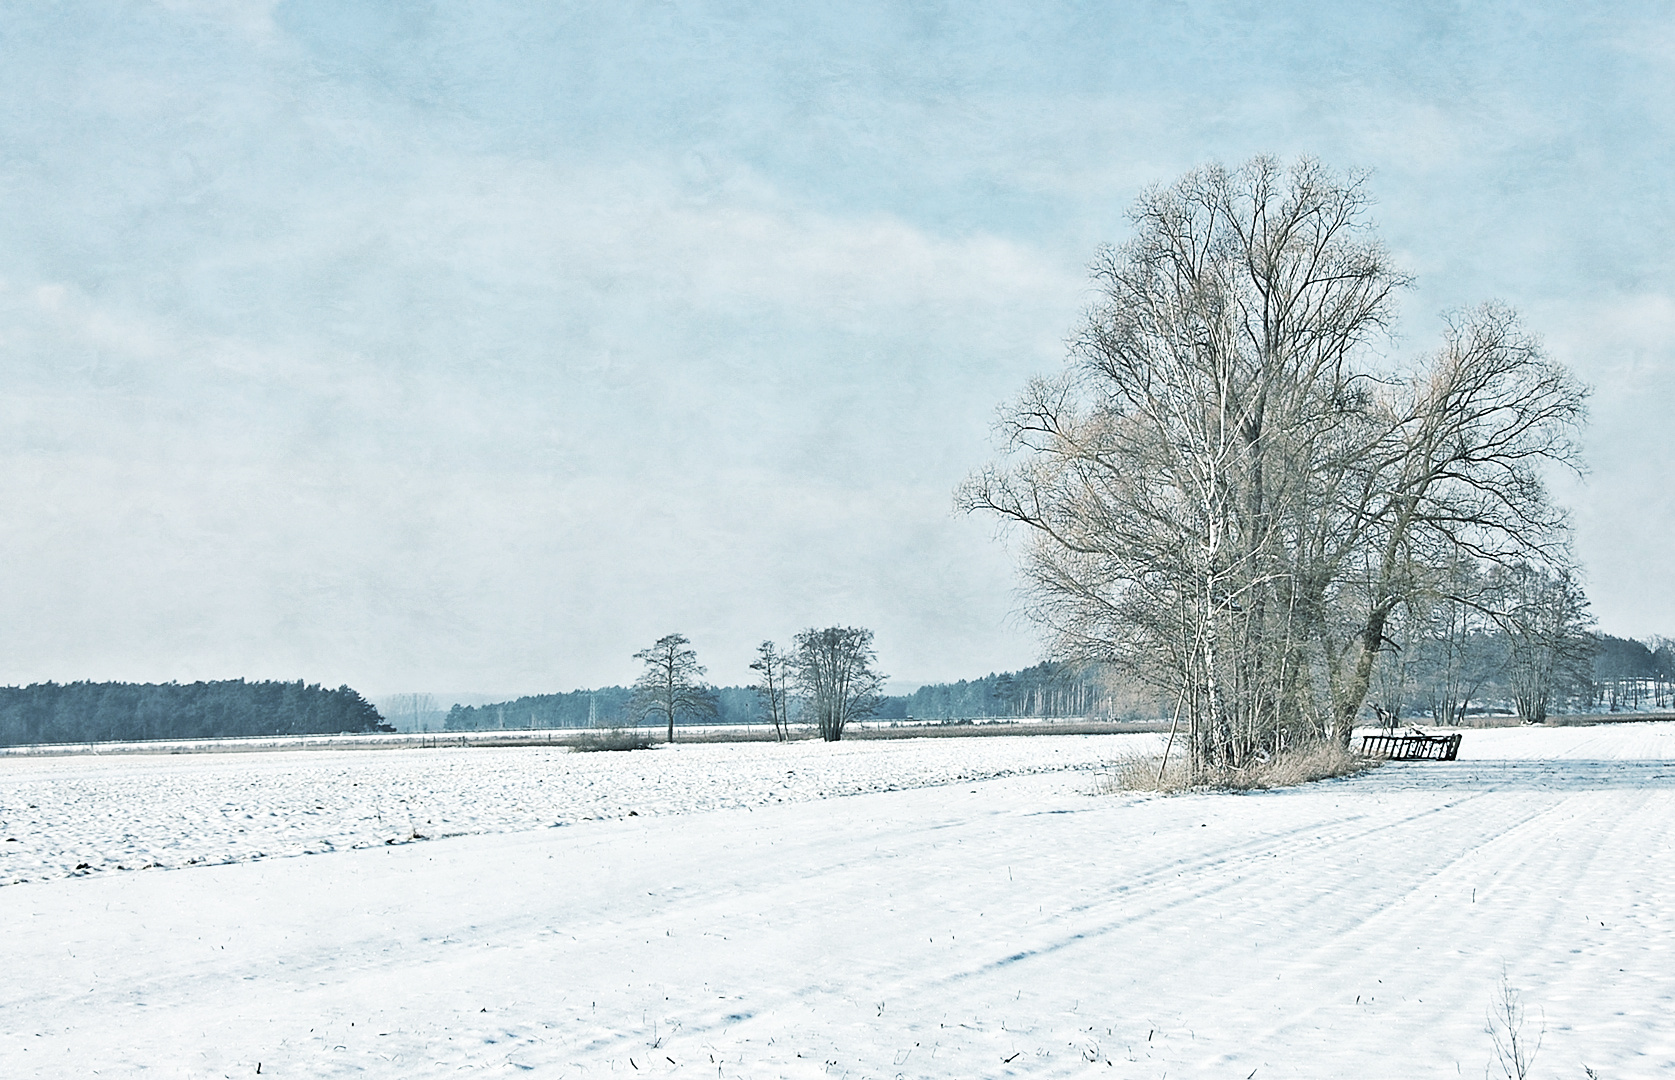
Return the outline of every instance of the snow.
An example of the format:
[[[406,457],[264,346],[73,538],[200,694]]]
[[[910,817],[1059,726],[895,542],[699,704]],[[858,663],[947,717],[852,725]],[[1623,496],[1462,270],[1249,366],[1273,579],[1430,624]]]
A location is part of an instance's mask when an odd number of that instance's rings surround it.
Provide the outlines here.
[[[134,1075],[410,1077],[481,1072],[562,1076],[1476,1076],[1495,1063],[1485,1016],[1503,971],[1544,1037],[1532,1076],[1653,1076],[1675,1067],[1675,724],[1467,731],[1457,763],[1395,763],[1358,777],[1275,792],[1167,797],[1100,794],[1103,765],[1157,745],[1156,736],[1056,736],[688,746],[613,755],[521,748],[0,760],[0,816],[8,838],[0,911],[5,927],[0,1077]],[[184,870],[73,870],[97,857],[99,866],[159,864]]]
[[[548,747],[361,750],[105,757],[77,756],[0,760],[0,884],[119,869],[166,868],[330,851],[470,834],[524,830],[602,818],[707,812],[1033,773],[1095,769],[1112,760],[1153,752],[1159,735],[918,739],[885,742],[678,744],[649,751],[581,753]]]
[[[1531,730],[1526,728],[1491,728],[1465,731],[1460,753],[1461,759],[1530,759],[1667,760],[1675,758],[1675,722],[1622,722],[1589,726]]]

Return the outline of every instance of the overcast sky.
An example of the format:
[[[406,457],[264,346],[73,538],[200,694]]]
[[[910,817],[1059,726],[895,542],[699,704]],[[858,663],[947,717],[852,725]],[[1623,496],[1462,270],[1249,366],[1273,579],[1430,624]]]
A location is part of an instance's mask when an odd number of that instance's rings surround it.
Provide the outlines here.
[[[996,406],[1062,362],[1097,246],[1126,237],[1125,209],[1145,185],[1264,152],[1368,171],[1381,235],[1418,282],[1404,300],[1399,348],[1416,354],[1435,346],[1444,311],[1504,299],[1595,389],[1586,484],[1565,485],[1600,627],[1619,634],[1674,633],[1675,325],[1675,21],[1668,4],[1069,4],[499,3],[14,0],[0,12],[0,681],[296,677],[381,694],[411,690],[509,695],[627,682],[634,651],[677,629],[691,637],[715,682],[744,684],[755,644],[813,625],[866,625],[897,688],[1021,667],[1040,659],[1035,635],[1013,615],[1015,574],[989,522],[954,515],[951,489],[987,458]]]

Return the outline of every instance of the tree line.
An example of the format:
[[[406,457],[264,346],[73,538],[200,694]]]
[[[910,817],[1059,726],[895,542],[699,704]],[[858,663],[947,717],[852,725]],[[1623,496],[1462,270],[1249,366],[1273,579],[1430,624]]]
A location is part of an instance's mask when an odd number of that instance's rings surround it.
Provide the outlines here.
[[[389,730],[376,708],[347,685],[332,690],[313,683],[268,681],[250,682],[240,679],[207,682],[148,684],[113,682],[38,683],[22,687],[0,687],[0,745],[315,734]]]
[[[755,685],[714,687],[701,682],[695,649],[680,635],[670,635],[654,647],[655,683],[519,697],[507,702],[476,706],[456,704],[447,712],[446,730],[610,727],[655,722],[667,728],[669,671],[673,665],[681,690],[674,712],[681,724],[770,725],[784,738],[796,724],[824,734],[816,700],[823,670],[834,694],[843,682],[828,653],[860,640],[839,634],[821,638],[822,630],[812,641],[826,649],[825,665],[805,674],[794,669],[796,654],[764,641],[751,667],[759,676]],[[1108,717],[1155,720],[1159,708],[1148,687],[1107,666],[1078,667],[1049,661],[1014,672],[1001,672],[958,682],[927,684],[901,696],[880,694],[873,683],[871,708],[865,715],[877,719],[1077,718]],[[845,725],[856,716],[852,699],[851,712],[837,724],[828,708],[825,731]],[[855,687],[852,675],[847,686],[853,699]]]
[[[873,718],[926,720],[1004,718],[1167,720],[1171,704],[1144,679],[1110,664],[1080,665],[1046,661],[1023,669],[922,686],[908,694],[880,696]],[[1376,686],[1374,718],[1451,725],[1479,714],[1516,714],[1518,683],[1511,666],[1518,645],[1511,634],[1495,627],[1462,630],[1460,620],[1443,620],[1461,635],[1453,639],[1416,639],[1401,687]],[[1584,633],[1575,644],[1580,650],[1554,683],[1551,704],[1554,712],[1637,711],[1675,708],[1675,641],[1656,637],[1647,642],[1601,633]],[[662,717],[634,717],[632,687],[609,686],[598,689],[525,696],[508,702],[478,706],[454,705],[447,715],[448,730],[599,727],[663,721]],[[681,718],[683,723],[731,725],[773,724],[776,708],[782,724],[812,725],[790,687],[782,687],[774,704],[762,684],[714,687],[715,713]]]
[[[1609,712],[1675,708],[1675,643],[1666,638],[1654,638],[1649,643],[1599,633],[1593,663],[1593,676],[1586,708]]]
[[[1650,644],[1602,633],[1579,636],[1538,697],[1531,697],[1530,662],[1521,655],[1530,646],[1515,633],[1491,626],[1462,633],[1452,639],[1423,639],[1412,648],[1412,658],[1397,658],[1386,668],[1371,705],[1378,719],[1391,725],[1409,720],[1445,726],[1459,724],[1479,715],[1516,715],[1522,722],[1539,723],[1554,714],[1658,711],[1675,708],[1675,648],[1665,639],[1654,639]]]
[[[1143,704],[1135,689],[1111,672],[1071,672],[1064,664],[1042,663],[1017,672],[992,673],[976,679],[924,685],[906,695],[879,695],[872,719],[966,719],[1007,717],[1078,718],[1093,716],[1155,719],[1156,710]],[[633,687],[609,686],[597,689],[524,696],[508,702],[474,706],[456,704],[446,713],[446,730],[610,727],[655,722],[667,725],[666,713],[636,715]],[[807,712],[789,679],[776,665],[772,669],[775,687],[770,694],[765,673],[757,685],[710,687],[715,711],[678,712],[681,724],[748,725],[767,724],[788,735],[792,725],[819,727],[814,714]]]
[[[631,708],[634,690],[630,687],[606,686],[595,689],[584,689],[566,692],[523,696],[509,701],[473,706],[454,703],[443,720],[443,729],[451,731],[495,730],[525,728],[585,728],[631,726],[639,724],[643,718],[635,717]],[[716,709],[714,716],[694,721],[721,724],[751,724],[761,722],[754,689],[747,686],[715,687]]]
[[[924,719],[955,719],[1001,717],[1057,719],[1090,717],[1153,720],[1158,714],[1157,696],[1144,683],[1107,664],[1074,665],[1054,662],[1043,662],[1015,672],[992,673],[979,678],[922,686],[901,700],[903,715]]]

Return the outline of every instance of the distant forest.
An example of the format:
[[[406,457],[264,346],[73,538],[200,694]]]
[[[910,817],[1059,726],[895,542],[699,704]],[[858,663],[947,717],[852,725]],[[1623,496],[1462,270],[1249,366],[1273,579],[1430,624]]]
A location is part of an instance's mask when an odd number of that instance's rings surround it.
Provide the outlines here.
[[[209,682],[152,684],[75,682],[67,684],[43,683],[22,687],[0,687],[0,745],[312,734],[387,730],[378,711],[358,693],[346,686],[333,690],[298,682],[247,682],[241,679]]]
[[[1655,638],[1649,643],[1599,633],[1593,661],[1593,680],[1582,699],[1573,703],[1578,707],[1608,711],[1675,708],[1675,642],[1662,638]]]
[[[1058,664],[1042,663],[1018,672],[994,673],[978,679],[923,686],[909,695],[885,696],[874,716],[879,719],[951,719],[1010,717],[1156,716],[1155,708],[1143,694],[1125,687],[1108,671],[1075,671]],[[513,701],[478,706],[454,705],[442,725],[449,731],[520,728],[616,726],[632,723],[629,688],[614,686],[591,690],[521,697]],[[733,725],[763,722],[756,689],[735,686],[717,688],[717,716],[709,723]]]
[[[1162,708],[1150,691],[1111,666],[1076,667],[1046,662],[1016,672],[992,673],[981,678],[922,686],[912,694],[888,700],[901,703],[894,715],[927,719],[955,719],[1000,717],[1154,719]]]
[[[624,726],[632,723],[629,707],[632,691],[626,687],[612,686],[598,689],[526,696],[508,702],[473,706],[456,704],[447,712],[443,727],[450,731],[526,728],[575,728]],[[743,724],[760,722],[760,711],[755,690],[749,687],[725,687],[716,689],[718,710],[712,724]]]

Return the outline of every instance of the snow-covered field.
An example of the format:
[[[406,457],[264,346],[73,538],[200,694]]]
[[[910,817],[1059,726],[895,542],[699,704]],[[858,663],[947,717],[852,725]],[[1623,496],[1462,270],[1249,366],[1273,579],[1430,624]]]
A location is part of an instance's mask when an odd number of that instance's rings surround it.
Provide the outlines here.
[[[887,742],[690,744],[644,751],[582,753],[546,747],[320,751],[103,757],[80,756],[0,760],[0,885],[78,873],[165,868],[306,854],[472,834],[526,830],[606,818],[698,813],[1026,774],[1096,769],[1120,756],[1154,752],[1160,736],[1130,736],[931,739]]]
[[[0,760],[1,1076],[437,1076],[482,1071],[559,1076],[1479,1076],[1495,1060],[1484,1017],[1503,972],[1528,1006],[1527,1037],[1546,1029],[1532,1076],[1652,1077],[1675,1068],[1675,724],[1467,731],[1460,762],[1393,764],[1360,777],[1272,793],[1167,797],[1097,794],[1104,764],[1156,746],[1155,735],[691,746],[581,755],[541,747]]]

